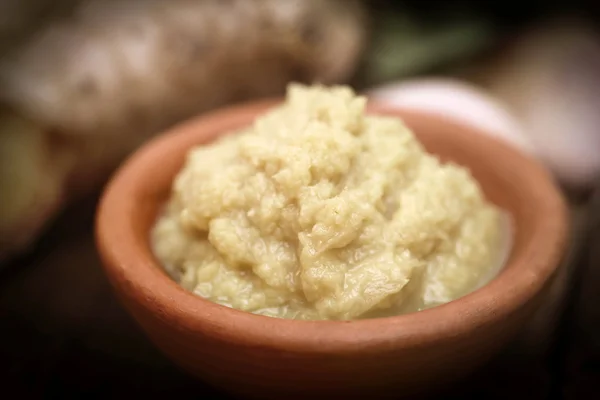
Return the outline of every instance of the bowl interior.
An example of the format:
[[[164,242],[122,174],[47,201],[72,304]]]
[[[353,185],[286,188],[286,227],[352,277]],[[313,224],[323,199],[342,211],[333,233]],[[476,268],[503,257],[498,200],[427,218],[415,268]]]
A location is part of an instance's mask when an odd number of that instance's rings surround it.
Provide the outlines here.
[[[149,232],[160,209],[169,195],[172,181],[184,163],[186,153],[191,147],[208,142],[221,134],[249,125],[255,117],[275,105],[276,101],[265,101],[231,108],[194,119],[151,141],[124,164],[106,190],[98,215],[98,243],[106,261],[108,274],[112,281],[127,281],[131,290],[152,300],[152,304],[168,308],[192,327],[199,328],[206,323],[221,327],[224,333],[245,327],[247,340],[264,334],[273,323],[273,344],[279,340],[290,345],[298,335],[305,334],[316,345],[319,338],[328,337],[341,342],[355,342],[363,338],[398,336],[398,325],[402,326],[404,339],[425,340],[428,334],[436,336],[442,330],[455,331],[484,324],[492,318],[511,312],[534,297],[555,270],[564,248],[567,221],[565,205],[559,192],[547,173],[540,165],[515,149],[471,128],[454,122],[418,112],[387,108],[374,104],[369,104],[369,113],[398,116],[405,121],[428,151],[435,154],[443,161],[451,161],[469,168],[482,187],[487,198],[510,214],[513,227],[512,249],[504,268],[491,282],[475,292],[447,304],[417,313],[388,318],[388,323],[376,320],[351,321],[354,328],[343,322],[286,321],[244,313],[214,304],[186,292],[168,278],[158,265],[149,245]]]

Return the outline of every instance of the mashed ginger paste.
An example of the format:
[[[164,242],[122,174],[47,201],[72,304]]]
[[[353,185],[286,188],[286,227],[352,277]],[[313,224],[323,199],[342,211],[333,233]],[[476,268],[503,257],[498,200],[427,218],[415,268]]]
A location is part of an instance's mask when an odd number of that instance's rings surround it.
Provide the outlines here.
[[[256,119],[251,127],[192,150],[173,185],[171,198],[152,232],[153,249],[168,273],[185,288],[211,301],[248,312],[282,318],[344,320],[394,315],[421,310],[451,301],[472,291],[490,274],[500,257],[501,228],[500,211],[486,201],[479,186],[467,169],[451,164],[441,164],[436,157],[428,154],[399,118],[365,115],[366,100],[347,87],[306,86],[294,84],[289,86],[285,104]]]

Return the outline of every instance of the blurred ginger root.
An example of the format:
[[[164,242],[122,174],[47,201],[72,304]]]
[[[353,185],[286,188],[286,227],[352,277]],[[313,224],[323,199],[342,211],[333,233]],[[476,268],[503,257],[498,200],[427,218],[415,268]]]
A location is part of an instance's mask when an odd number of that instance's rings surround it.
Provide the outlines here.
[[[0,102],[6,106],[0,115],[0,201],[0,260],[23,250],[35,239],[56,213],[78,195],[99,187],[113,168],[129,153],[152,135],[187,117],[229,103],[253,98],[282,94],[288,81],[340,83],[350,78],[358,64],[367,36],[365,13],[358,0],[88,0],[82,2],[67,18],[44,26],[23,45],[3,58],[0,67]]]

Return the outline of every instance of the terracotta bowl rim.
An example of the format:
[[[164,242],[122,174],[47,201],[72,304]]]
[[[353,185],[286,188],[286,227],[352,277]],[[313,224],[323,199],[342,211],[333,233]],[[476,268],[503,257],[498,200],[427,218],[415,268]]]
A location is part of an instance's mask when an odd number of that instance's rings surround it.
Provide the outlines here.
[[[540,221],[534,232],[552,231],[551,235],[531,235],[525,252],[527,256],[511,260],[510,264],[521,263],[523,258],[537,261],[503,271],[484,287],[452,302],[416,313],[384,318],[350,321],[304,321],[273,318],[240,311],[213,303],[185,290],[163,273],[157,261],[143,254],[145,243],[137,243],[130,224],[123,220],[118,223],[110,223],[115,218],[128,218],[124,208],[130,194],[129,185],[135,181],[152,184],[152,177],[144,176],[144,163],[152,162],[154,155],[170,151],[169,143],[180,140],[203,125],[242,114],[253,116],[282,101],[278,98],[254,101],[227,107],[201,115],[179,124],[148,142],[127,159],[110,180],[99,203],[96,224],[96,240],[105,270],[114,286],[115,279],[128,285],[120,294],[152,312],[159,318],[186,332],[218,335],[221,339],[249,346],[299,352],[326,353],[346,353],[380,351],[392,348],[421,348],[438,341],[476,332],[492,323],[509,316],[534,298],[552,277],[566,249],[569,220],[566,203],[553,178],[539,162],[509,145],[484,133],[479,129],[448,118],[400,107],[391,107],[369,102],[370,112],[378,114],[407,115],[438,120],[461,131],[478,132],[482,134],[463,135],[456,140],[469,140],[472,146],[493,145],[497,151],[491,156],[498,159],[508,158],[514,166],[518,166],[528,182],[538,181],[535,193],[522,185],[516,189],[524,189],[524,195],[540,201],[532,212],[554,216]]]

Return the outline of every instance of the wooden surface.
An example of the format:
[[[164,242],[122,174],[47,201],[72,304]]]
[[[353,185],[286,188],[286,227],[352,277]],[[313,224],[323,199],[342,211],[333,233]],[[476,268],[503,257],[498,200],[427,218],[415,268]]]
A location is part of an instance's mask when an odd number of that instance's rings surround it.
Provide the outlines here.
[[[194,381],[176,369],[152,347],[115,300],[101,270],[94,246],[92,232],[95,199],[91,198],[74,207],[58,219],[33,252],[0,270],[0,355],[2,359],[0,377],[4,390],[17,389],[23,399],[80,397],[93,398],[109,398],[174,396],[226,398],[200,382]],[[574,338],[573,327],[577,325],[574,311],[565,315],[570,324],[558,330],[560,338],[542,327],[559,326],[564,319],[563,306],[568,304],[564,297],[576,276],[576,255],[575,251],[554,292],[555,301],[548,301],[545,313],[540,312],[532,324],[514,344],[470,381],[476,388],[465,393],[461,388],[453,395],[460,398],[499,399],[514,398],[543,399],[567,393],[571,399],[580,398],[582,390],[573,390],[573,376],[580,376],[565,365],[564,358],[580,368],[581,357],[573,361],[571,354],[581,354],[582,348],[573,353],[571,344],[560,337]],[[585,213],[577,213],[580,224],[589,220]],[[600,330],[596,330],[594,345],[600,347]],[[583,390],[588,393],[593,387],[589,385]],[[600,294],[600,282],[595,291]],[[595,375],[596,383],[600,375]]]

